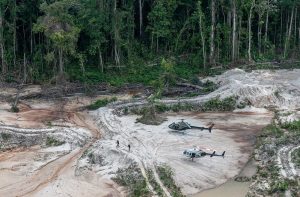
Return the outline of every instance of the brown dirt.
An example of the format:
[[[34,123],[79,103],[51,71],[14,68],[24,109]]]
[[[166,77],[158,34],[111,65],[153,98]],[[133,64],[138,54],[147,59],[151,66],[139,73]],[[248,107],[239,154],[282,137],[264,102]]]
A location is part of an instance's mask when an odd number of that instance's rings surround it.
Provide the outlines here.
[[[85,111],[79,112],[77,110],[83,103],[87,103],[87,98],[83,102],[75,101],[67,102],[66,100],[45,105],[40,103],[37,105],[34,103],[25,103],[21,102],[19,105],[20,111],[19,113],[10,113],[7,108],[1,111],[0,121],[25,128],[44,128],[46,123],[56,121],[67,122],[77,127],[82,127],[90,130],[93,138],[90,142],[83,147],[74,150],[68,154],[61,156],[57,159],[44,165],[31,175],[22,178],[18,181],[0,188],[0,196],[11,196],[12,194],[15,196],[33,196],[44,188],[56,181],[61,177],[68,173],[72,175],[70,178],[75,179],[74,171],[75,169],[76,163],[83,153],[85,151],[101,136],[99,129],[95,126],[93,121]],[[27,148],[28,149],[20,148],[0,153],[0,162],[11,160],[18,155],[24,157],[30,152],[35,152],[39,149]],[[111,186],[108,188],[118,191]],[[2,169],[6,171],[10,169]]]

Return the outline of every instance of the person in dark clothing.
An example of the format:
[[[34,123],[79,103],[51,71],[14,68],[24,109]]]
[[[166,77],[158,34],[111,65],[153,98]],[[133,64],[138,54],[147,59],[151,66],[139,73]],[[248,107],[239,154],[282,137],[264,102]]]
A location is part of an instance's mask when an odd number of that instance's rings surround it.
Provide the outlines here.
[[[191,158],[193,162],[196,155],[195,153],[192,153]]]
[[[131,147],[129,143],[128,146],[128,151],[130,152]]]
[[[119,140],[117,140],[116,145],[117,143],[116,147],[119,147]]]

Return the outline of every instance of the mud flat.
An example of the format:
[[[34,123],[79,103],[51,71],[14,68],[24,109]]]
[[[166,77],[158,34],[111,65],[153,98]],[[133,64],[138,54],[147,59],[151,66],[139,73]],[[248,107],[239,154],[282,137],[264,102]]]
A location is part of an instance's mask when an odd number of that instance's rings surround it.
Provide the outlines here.
[[[218,187],[212,189],[206,190],[200,193],[190,196],[193,197],[214,197],[218,196],[227,197],[242,197],[246,196],[247,193],[251,184],[251,182],[250,181],[240,182],[233,180],[228,180],[227,182]],[[246,177],[250,180],[253,175],[255,175],[257,166],[254,160],[250,160],[242,170],[241,172],[238,176],[242,177]]]

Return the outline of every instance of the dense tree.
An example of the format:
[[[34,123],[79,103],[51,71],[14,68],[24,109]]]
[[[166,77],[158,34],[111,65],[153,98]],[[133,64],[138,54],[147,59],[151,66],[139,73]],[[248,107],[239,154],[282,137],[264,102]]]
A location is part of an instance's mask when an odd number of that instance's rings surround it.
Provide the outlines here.
[[[210,55],[209,60],[211,65],[214,65],[215,63],[215,43],[214,45],[215,39],[215,31],[216,15],[216,0],[211,0],[211,23],[210,40]]]
[[[300,42],[300,2],[296,0],[215,0],[205,1],[181,0],[57,0],[0,0],[0,58],[2,79],[29,82],[48,80],[56,76],[58,80],[66,74],[73,80],[90,80],[95,77],[99,81],[105,81],[115,73],[115,80],[124,76],[135,74],[139,76],[147,75],[149,71],[154,72],[159,71],[159,67],[149,67],[149,65],[156,65],[163,57],[176,59],[174,63],[174,71],[179,66],[185,66],[186,70],[193,69],[208,69],[217,64],[225,64],[239,60],[254,61],[270,60],[280,58],[299,58]],[[128,76],[127,81],[135,81]],[[141,77],[138,81],[143,81],[145,77]]]
[[[172,17],[176,8],[176,1],[174,0],[163,0],[159,1],[155,1],[152,10],[149,15],[149,29],[151,33],[152,38],[151,39],[151,46],[153,46],[153,39],[156,39],[156,51],[158,52],[160,48],[160,42],[162,42],[166,47],[171,41],[172,34],[173,32],[174,34]]]
[[[36,27],[36,31],[42,32],[45,34],[46,38],[50,40],[52,44],[54,49],[58,56],[58,71],[59,77],[62,77],[64,73],[64,59],[66,54],[74,54],[76,49],[76,45],[78,37],[80,30],[79,28],[75,26],[74,16],[71,15],[70,10],[76,6],[76,2],[72,0],[63,0],[50,4],[44,3],[41,5],[41,9],[45,14],[38,19],[38,22]]]

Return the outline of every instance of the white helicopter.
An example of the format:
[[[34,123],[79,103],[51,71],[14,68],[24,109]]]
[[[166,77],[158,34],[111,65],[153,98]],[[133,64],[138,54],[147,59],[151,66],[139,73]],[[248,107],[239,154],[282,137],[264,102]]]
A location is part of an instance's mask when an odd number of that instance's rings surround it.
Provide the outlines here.
[[[220,156],[224,158],[225,154],[225,152],[224,150],[222,154],[216,154],[216,151],[213,151],[213,153],[209,153],[202,150],[198,148],[190,148],[192,149],[188,149],[184,150],[183,154],[187,157],[192,159],[192,162],[194,158],[198,158],[208,156],[212,157],[216,156]]]

